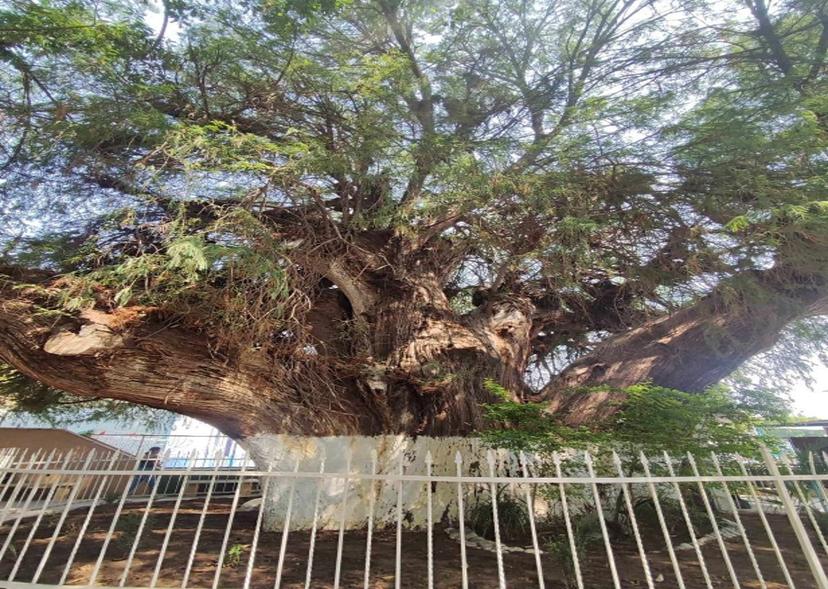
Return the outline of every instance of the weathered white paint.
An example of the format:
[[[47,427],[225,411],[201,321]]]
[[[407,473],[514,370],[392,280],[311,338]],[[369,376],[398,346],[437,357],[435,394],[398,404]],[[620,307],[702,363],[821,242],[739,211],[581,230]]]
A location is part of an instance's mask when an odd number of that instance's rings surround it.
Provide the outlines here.
[[[302,437],[282,435],[263,435],[246,439],[243,444],[259,468],[288,472],[293,470],[298,459],[300,472],[317,472],[324,457],[326,473],[343,473],[343,478],[325,479],[301,479],[296,482],[291,529],[308,529],[312,525],[317,485],[322,485],[318,525],[323,529],[338,529],[343,507],[346,511],[345,524],[348,530],[367,526],[371,481],[345,481],[345,473],[370,473],[373,450],[377,452],[378,474],[396,474],[402,459],[405,474],[426,474],[425,454],[431,451],[434,475],[452,475],[456,473],[455,456],[459,450],[463,457],[463,473],[473,476],[486,473],[486,448],[479,439],[454,437],[434,438],[421,436],[415,439],[395,435],[375,436]],[[427,496],[425,482],[407,482],[403,484],[404,527],[424,527],[427,522]],[[265,502],[265,523],[269,529],[282,529],[291,484],[288,479],[274,479]],[[379,527],[396,523],[397,484],[376,482],[375,525]],[[441,511],[432,515],[438,522],[446,515],[456,520],[456,484],[434,483],[433,502]],[[514,456],[498,452],[498,473],[509,476],[520,476],[520,469]],[[484,493],[488,485],[468,484],[468,495]],[[346,483],[350,487],[347,500],[343,502]],[[473,496],[466,506],[474,506]],[[350,459],[350,471],[346,468]]]

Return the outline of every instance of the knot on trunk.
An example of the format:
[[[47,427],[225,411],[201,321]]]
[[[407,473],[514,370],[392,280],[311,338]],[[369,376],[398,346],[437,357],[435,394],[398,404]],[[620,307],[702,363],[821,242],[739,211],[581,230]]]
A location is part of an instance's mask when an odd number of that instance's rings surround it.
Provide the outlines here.
[[[44,351],[50,354],[61,356],[93,355],[106,350],[110,350],[123,344],[124,336],[116,332],[130,325],[139,322],[146,314],[149,308],[139,307],[118,308],[113,314],[93,309],[86,309],[80,313],[80,318],[85,322],[77,332],[65,330],[51,336],[45,343],[43,347]]]
[[[119,346],[123,341],[122,336],[115,334],[108,326],[97,324],[88,324],[81,327],[78,333],[68,332],[61,332],[49,338],[44,345],[43,350],[50,354],[62,356],[90,355]]]

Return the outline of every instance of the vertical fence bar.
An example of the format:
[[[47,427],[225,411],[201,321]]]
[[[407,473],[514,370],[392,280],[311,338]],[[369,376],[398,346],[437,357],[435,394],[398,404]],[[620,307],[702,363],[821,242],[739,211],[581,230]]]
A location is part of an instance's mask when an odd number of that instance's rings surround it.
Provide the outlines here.
[[[96,507],[111,476],[107,474],[103,476],[95,494],[85,517],[64,568],[58,585],[65,585],[78,550],[91,520]],[[119,456],[117,452],[113,452],[110,459],[107,463],[106,470],[109,471],[113,470],[116,462]]]
[[[823,512],[828,513],[828,495],[825,490],[823,483],[819,480],[815,480],[814,483],[818,490],[823,509]],[[811,473],[814,477],[818,476],[813,452],[809,452],[808,455],[809,465]]]
[[[158,582],[163,563],[175,523],[190,477],[190,473],[193,469],[196,461],[196,450],[189,453],[188,462],[178,493],[159,552],[159,554],[150,583],[150,588],[154,589]]]
[[[539,589],[545,589],[545,584],[540,555],[541,554],[538,539],[535,519],[534,498],[533,488],[529,484],[525,488],[525,497],[530,527],[530,531],[532,538],[534,555],[538,578],[538,585]],[[523,478],[529,478],[527,462],[525,454],[521,451],[518,456],[519,463],[521,467]]]
[[[105,485],[100,491],[100,497],[106,497],[109,491],[111,486],[115,484],[115,477],[106,476],[105,478],[106,480]],[[107,470],[113,470],[115,462],[103,461],[103,466],[104,464]],[[111,453],[116,460],[123,457],[119,451],[115,451]],[[97,495],[97,491],[93,494]]]
[[[707,589],[713,589],[712,583],[700,545],[682,493],[681,488],[678,482],[673,481],[672,485],[676,494],[677,500],[695,552]],[[665,451],[663,453],[665,463],[671,478],[675,478],[676,475],[672,464],[673,460],[671,456]]]
[[[564,480],[563,481],[561,461],[559,454],[555,451],[552,456],[555,468],[556,478],[559,478],[558,488],[561,500],[561,504],[569,545],[576,582],[578,589],[584,589],[584,584],[580,567],[579,557],[575,540],[574,532],[569,511]]]
[[[636,516],[635,515],[628,483],[622,483],[621,486],[626,508],[630,518],[630,522],[644,572],[647,585],[649,589],[654,589],[653,581],[649,564],[641,537]],[[617,452],[613,450],[612,455],[612,459],[615,465],[618,476],[623,478],[625,476],[621,460]]]
[[[398,468],[397,489],[396,520],[396,539],[395,562],[395,589],[400,589],[402,580],[401,575],[402,541],[403,487],[403,481],[402,477],[404,473],[405,445],[401,448]]]
[[[770,474],[774,479],[778,496],[782,502],[790,524],[793,529],[815,581],[817,589],[828,589],[828,579],[805,528],[800,519],[792,499],[786,487],[778,466],[768,450],[763,446],[761,450],[762,456]]]
[[[745,466],[744,458],[739,457],[738,460],[741,472],[746,479],[746,483],[753,499],[757,507],[757,512],[765,530],[782,571],[785,578],[786,582],[790,589],[795,589],[795,585],[781,552],[774,534],[762,507],[760,499],[757,494],[753,482],[747,479],[749,475]]]
[[[498,492],[496,482],[490,482],[490,490],[494,531],[499,585],[500,589],[506,589],[505,574],[503,560],[502,547],[499,524],[499,516],[497,504],[498,500]],[[496,464],[495,455],[493,450],[488,450],[487,455],[487,459],[489,470],[489,477],[496,478]]]
[[[432,487],[432,456],[429,449],[425,454],[426,476],[429,478],[426,482],[427,504],[427,585],[428,589],[433,589],[434,585],[433,556],[433,510]]]
[[[81,469],[84,474],[79,475],[72,489],[53,532],[32,579],[32,584],[37,583],[44,569],[53,548],[60,534],[61,529],[82,485],[85,481],[85,473],[88,469],[95,455],[95,450],[89,452],[86,459],[83,464]]]
[[[267,471],[261,489],[262,494],[254,530],[254,534],[251,547],[251,551],[247,566],[243,585],[243,589],[249,589],[253,574],[255,557],[261,532],[264,511],[270,485],[271,481],[272,463],[269,463]]]
[[[826,555],[828,555],[828,544],[823,534],[820,526],[813,513],[810,503],[806,497],[798,481],[794,480],[792,483],[799,499],[804,508],[807,515],[813,527],[815,533]],[[789,475],[794,475],[793,470],[789,460],[783,456],[783,463],[787,468]]]
[[[16,447],[11,447],[9,448],[3,448],[0,452],[0,483],[2,483],[4,476],[8,470],[14,468],[16,463],[16,456],[20,453],[21,449]]]
[[[464,517],[464,503],[462,483],[459,479],[462,475],[462,466],[463,460],[462,455],[459,450],[455,453],[456,475],[458,478],[457,485],[458,517],[460,541],[461,563],[462,589],[468,589],[468,569]]]
[[[89,585],[93,587],[102,566],[105,554],[113,536],[119,518],[129,494],[132,483],[136,476],[141,459],[141,455],[137,454],[130,474],[126,482],[118,504],[115,511],[96,562],[90,575]]]
[[[18,499],[22,499],[22,495],[26,496],[21,507],[17,508],[18,513],[10,512],[14,520],[8,532],[5,540],[0,550],[0,560],[1,562],[15,534],[24,513],[28,509],[44,475],[41,471],[48,470],[56,451],[52,450],[45,461],[34,470],[37,474],[33,476],[33,483],[28,495],[25,495],[26,484],[25,483],[30,477],[20,477],[15,499],[11,503],[16,503]],[[29,464],[36,464],[34,457]]]
[[[323,454],[320,460],[320,465],[319,472],[320,476],[318,479],[317,490],[315,495],[314,510],[307,562],[306,572],[305,589],[310,589],[312,575],[315,545],[318,525],[319,508],[321,493],[325,480],[322,476],[325,472],[325,455]]]
[[[594,481],[590,484],[597,512],[599,524],[602,534],[610,568],[612,578],[615,589],[621,589],[620,581],[608,531],[604,516],[602,504],[599,493],[598,485]],[[584,452],[584,456],[587,469],[589,476],[594,479],[595,475],[592,458],[589,452]]]
[[[278,560],[276,577],[274,585],[275,589],[280,589],[284,562],[290,529],[292,512],[295,492],[296,480],[301,458],[297,457],[293,471],[294,475],[291,480],[288,492],[288,501],[282,535]]]
[[[223,538],[218,561],[212,585],[212,589],[217,589],[221,574],[226,554],[227,546],[232,529],[233,522],[238,504],[244,480],[245,472],[247,468],[247,464],[245,462],[242,466],[238,476],[239,477],[232,501],[227,524]]]
[[[24,491],[26,481],[35,477],[34,473],[38,470],[37,465],[43,450],[38,450],[30,455],[27,465],[23,467],[22,472],[16,472],[16,477],[12,493],[8,500],[4,504],[2,510],[0,510],[0,527],[4,524],[7,516],[11,510],[11,508],[21,497]],[[21,453],[21,461],[26,454],[25,451]],[[50,460],[55,451],[54,449],[47,460]],[[19,462],[18,466],[15,470],[19,470]],[[2,553],[0,553],[0,560],[2,557]]]
[[[6,506],[11,498],[15,487],[15,481],[21,477],[15,477],[11,471],[16,468],[19,463],[18,456],[22,459],[25,454],[25,450],[17,448],[11,448],[4,450],[0,466],[0,501],[4,502],[0,511],[0,526],[2,526],[6,510]]]
[[[138,441],[138,445],[136,450],[135,453],[136,456],[141,456],[141,453],[145,444],[146,436],[145,434],[141,434]]]
[[[74,453],[71,448],[66,454],[64,459],[58,467],[58,474],[55,475],[54,480],[50,485],[42,505],[39,510],[37,515],[31,525],[29,533],[20,552],[17,554],[17,558],[15,564],[8,577],[8,581],[13,581],[20,567],[37,530],[44,515],[47,511],[52,500],[64,477],[60,471],[66,470]]]
[[[181,588],[186,589],[194,562],[205,519],[213,493],[216,481],[221,464],[221,455],[218,451],[214,456],[214,466],[213,470],[200,514],[193,540],[192,545],[182,580]]]
[[[725,563],[732,582],[735,588],[739,589],[740,584],[720,530],[706,490],[702,481],[700,473],[695,460],[692,454],[688,452],[687,455],[688,461],[695,477],[699,479],[697,483],[698,487],[703,503]]]
[[[662,532],[679,589],[685,589],[685,584],[679,563],[676,556],[675,551],[670,534],[663,512],[656,488],[651,479],[647,484]],[[639,460],[642,465],[646,478],[650,479],[652,476],[650,469],[649,461],[642,450],[639,454]]]
[[[142,475],[149,476],[151,481],[151,490],[142,514],[136,534],[133,542],[119,583],[119,587],[124,587],[128,578],[129,572],[142,535],[160,485],[161,479],[165,471],[164,464],[169,458],[169,451],[166,451],[161,461],[161,468],[157,470],[148,470],[145,472],[152,472],[152,475]]]
[[[371,472],[369,500],[367,526],[366,549],[364,568],[364,580],[363,589],[369,589],[373,527],[373,523],[377,492],[377,481],[372,477],[376,476],[378,456],[375,447],[371,451]]]
[[[767,589],[767,585],[761,571],[745,529],[728,485],[724,479],[722,482],[728,504],[730,508],[736,524],[741,536],[750,561],[756,574],[762,589]],[[711,452],[711,457],[717,476],[725,477],[719,461],[715,453]]]

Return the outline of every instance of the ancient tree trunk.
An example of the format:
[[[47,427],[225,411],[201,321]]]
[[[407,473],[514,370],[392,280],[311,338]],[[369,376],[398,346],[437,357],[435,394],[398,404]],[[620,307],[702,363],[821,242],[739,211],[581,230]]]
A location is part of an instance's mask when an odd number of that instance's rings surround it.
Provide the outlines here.
[[[59,288],[50,277],[39,277],[40,287],[26,291],[9,280],[0,289],[0,359],[46,385],[85,397],[106,397],[163,408],[202,419],[238,439],[264,434],[339,435],[394,433],[421,435],[467,435],[484,427],[483,404],[495,400],[484,384],[487,378],[499,382],[519,400],[529,394],[522,384],[531,344],[534,307],[520,296],[492,297],[471,312],[461,315],[451,308],[436,272],[424,269],[395,278],[376,272],[350,272],[346,264],[329,263],[324,272],[330,283],[315,302],[315,312],[308,319],[313,345],[242,349],[230,354],[197,329],[183,327],[156,310],[137,307],[89,309],[71,317],[43,314],[37,304],[47,304],[42,291]],[[749,357],[772,346],[787,323],[806,314],[825,311],[824,285],[775,270],[756,274],[757,296],[731,301],[724,286],[694,306],[654,320],[612,338],[569,366],[541,394],[551,413],[562,415],[572,424],[597,424],[617,411],[618,388],[642,382],[697,392],[725,377]],[[607,388],[586,394],[576,389],[587,386]]]
[[[467,434],[483,426],[481,403],[494,399],[482,384],[489,377],[517,391],[526,366],[531,308],[524,300],[492,302],[463,317],[452,311],[445,296],[426,275],[418,283],[395,286],[356,313],[349,303],[351,343],[342,346],[342,334],[326,333],[321,321],[316,324],[316,338],[315,351],[299,352],[293,347],[284,353],[247,349],[229,357],[205,335],[164,320],[155,310],[131,307],[106,310],[88,309],[75,317],[55,319],[38,312],[38,295],[19,290],[9,282],[0,292],[0,359],[42,383],[84,397],[112,398],[166,409],[201,419],[240,439],[263,433],[288,433],[304,435],[339,435],[391,433],[450,435]],[[327,318],[337,315],[335,309],[326,307]],[[361,285],[353,285],[352,299]]]

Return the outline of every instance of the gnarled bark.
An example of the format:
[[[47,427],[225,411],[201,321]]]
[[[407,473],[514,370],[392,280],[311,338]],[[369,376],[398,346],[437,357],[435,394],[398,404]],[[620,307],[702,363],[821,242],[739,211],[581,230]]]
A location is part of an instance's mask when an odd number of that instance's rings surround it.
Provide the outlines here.
[[[299,353],[294,346],[281,355],[278,351],[247,349],[226,358],[203,333],[165,321],[155,310],[129,307],[112,310],[90,309],[55,323],[38,312],[39,293],[18,289],[9,281],[0,290],[0,359],[41,383],[84,397],[105,397],[162,408],[201,419],[240,439],[263,433],[334,435],[393,433],[445,435],[469,433],[483,426],[482,403],[494,400],[483,384],[489,377],[518,392],[526,366],[532,306],[524,300],[490,302],[465,317],[454,312],[433,276],[427,274],[386,288],[385,296],[361,297],[365,306],[358,311],[351,302],[356,291],[329,288],[318,298],[320,316],[308,323],[316,352]],[[350,316],[358,325],[353,329],[364,330],[344,346],[337,325]],[[39,276],[42,286],[50,288],[52,279]],[[369,281],[363,280],[358,289],[368,290]]]
[[[319,418],[317,408],[301,402],[296,391],[279,382],[279,373],[254,354],[244,355],[235,363],[229,363],[210,352],[209,341],[201,334],[149,321],[122,330],[116,336],[104,320],[114,320],[118,317],[100,313],[95,320],[61,321],[54,327],[36,317],[37,309],[28,300],[7,300],[0,302],[0,358],[35,380],[82,397],[105,397],[165,409],[198,418],[235,437],[245,437],[276,426],[279,431],[323,434],[337,432],[359,431],[360,418],[339,419],[327,429]]]
[[[495,400],[484,384],[488,378],[500,383],[521,400],[527,394],[523,381],[531,348],[535,308],[526,298],[493,296],[465,315],[452,310],[438,273],[427,268],[397,277],[377,270],[351,274],[345,262],[329,266],[337,271],[325,273],[339,286],[323,288],[307,321],[314,351],[288,346],[285,351],[249,348],[224,357],[204,333],[166,321],[155,310],[129,307],[112,310],[90,309],[54,323],[38,312],[38,292],[16,289],[13,280],[0,287],[0,359],[40,382],[83,397],[106,397],[163,408],[201,419],[239,439],[265,433],[332,435],[399,433],[431,435],[465,435],[484,427],[483,404]],[[549,412],[563,416],[571,424],[596,424],[613,415],[623,395],[616,389],[642,382],[689,391],[700,391],[728,375],[750,357],[772,346],[786,325],[797,318],[827,310],[823,282],[775,269],[755,274],[755,296],[730,301],[726,284],[697,304],[614,336],[568,367],[538,396],[549,402]],[[50,288],[51,277],[18,277]],[[604,385],[606,390],[584,394],[576,389]],[[348,319],[354,332],[346,336],[339,330]]]

